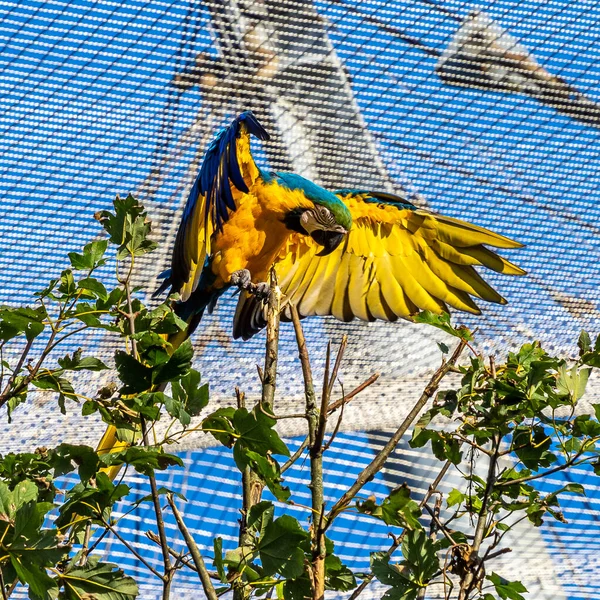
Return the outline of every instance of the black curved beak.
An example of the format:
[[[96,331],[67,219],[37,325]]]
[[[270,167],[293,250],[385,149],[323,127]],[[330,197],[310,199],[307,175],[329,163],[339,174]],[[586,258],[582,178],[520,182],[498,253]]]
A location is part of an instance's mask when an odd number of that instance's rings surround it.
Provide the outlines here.
[[[320,245],[324,248],[316,256],[326,256],[332,253],[341,243],[346,235],[346,232],[343,233],[334,231],[316,230],[309,235]]]

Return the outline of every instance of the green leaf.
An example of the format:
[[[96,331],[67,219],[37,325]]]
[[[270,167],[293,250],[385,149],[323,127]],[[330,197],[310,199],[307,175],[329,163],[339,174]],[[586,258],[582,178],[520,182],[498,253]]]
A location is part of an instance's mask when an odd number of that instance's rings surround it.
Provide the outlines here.
[[[178,492],[162,486],[157,489],[157,495],[173,495],[186,502],[187,502],[187,498],[182,494]],[[144,502],[153,502],[153,494],[151,493],[139,499],[132,504],[135,506],[137,506]]]
[[[13,308],[5,306],[0,306],[0,340],[7,341],[23,333],[28,341],[35,339],[43,331],[45,327],[42,321],[46,318],[46,312],[43,307],[33,308],[25,307]]]
[[[222,444],[228,447],[232,447],[235,441],[235,430],[231,422],[236,410],[232,407],[223,407],[212,413],[202,421],[202,428],[209,433]]]
[[[591,340],[589,334],[584,330],[582,330],[578,339],[577,344],[580,352],[580,356],[587,352],[591,350],[592,346]]]
[[[464,494],[457,489],[453,489],[447,496],[447,506],[450,507],[462,504],[465,498],[465,494]]]
[[[2,520],[6,521],[11,519],[14,513],[14,503],[11,491],[6,483],[0,480],[0,516],[5,517]]]
[[[240,437],[236,443],[242,446],[246,449],[256,452],[264,456],[269,452],[280,455],[287,456],[291,456],[287,447],[273,428],[276,423],[276,421],[268,416],[257,407],[250,413],[244,408],[240,408],[235,411],[232,421],[234,426]]]
[[[266,501],[262,501],[252,506],[248,514],[247,521],[247,526],[250,531],[256,533],[259,537],[263,536],[267,526],[272,522],[274,513],[274,506],[272,502]]]
[[[201,377],[200,373],[194,369],[190,369],[187,374],[178,381],[172,381],[172,391],[174,398],[180,402],[186,413],[193,417],[199,415],[202,410],[207,406],[209,399],[209,393],[208,384],[200,385]]]
[[[282,565],[277,570],[282,576],[288,579],[294,579],[301,576],[304,572],[304,561],[305,557],[304,552],[301,548],[297,547],[292,549],[290,555],[286,557]]]
[[[72,268],[76,270],[90,270],[94,267],[92,256],[88,254],[89,255],[84,255],[74,252],[69,252],[68,255]]]
[[[72,356],[68,354],[57,360],[58,363],[63,369],[76,371],[81,370],[98,371],[110,369],[102,361],[94,357],[89,357],[81,358],[82,350],[80,347],[78,350],[74,352]]]
[[[377,505],[373,498],[367,500],[363,502],[357,502],[356,506],[359,512],[365,513],[380,519],[389,525],[395,525],[411,529],[421,528],[419,521],[421,515],[421,511],[417,503],[410,498],[411,491],[405,483],[391,492],[389,496],[385,498],[381,505]]]
[[[110,466],[125,464],[133,466],[135,470],[148,476],[153,475],[155,469],[163,470],[171,466],[179,466],[183,467],[183,461],[178,456],[166,453],[160,448],[156,448],[137,446],[133,446],[119,452],[113,452],[102,455],[100,459],[105,465]]]
[[[166,364],[152,370],[152,383],[159,384],[177,379],[185,375],[190,369],[193,356],[193,347],[190,339],[187,339],[177,348]]]
[[[289,498],[291,494],[289,488],[281,485],[282,478],[281,477],[279,464],[270,456],[265,456],[249,450],[243,449],[245,456],[250,467],[255,473],[259,475],[261,479],[267,486],[276,499],[282,502],[286,502]],[[234,448],[234,454],[236,454],[236,450],[240,447],[236,444]]]
[[[38,486],[33,482],[28,480],[24,480],[15,487],[12,493],[12,502],[13,510],[11,516],[15,514],[17,510],[25,504],[36,500],[38,496]]]
[[[81,279],[78,283],[78,288],[86,291],[91,292],[92,296],[101,300],[106,301],[108,298],[108,293],[104,285],[97,279],[88,277],[88,278]]]
[[[121,247],[126,243],[131,236],[130,231],[133,220],[145,212],[143,205],[136,200],[132,195],[128,195],[125,199],[121,199],[118,195],[113,202],[115,214],[105,210],[95,213],[94,218],[99,221],[102,226],[109,235],[111,242]]]
[[[108,240],[104,239],[100,240],[95,240],[85,245],[84,250],[84,256],[91,256],[93,263],[96,264],[102,259],[107,249],[108,245]]]
[[[95,479],[95,486],[89,482],[76,484],[72,489],[68,491],[66,501],[59,507],[59,515],[55,522],[55,527],[66,527],[75,520],[79,520],[83,517],[91,517],[98,521],[98,514],[102,514],[106,520],[110,517],[110,509],[120,499],[128,495],[130,490],[128,486],[124,484],[114,485],[105,472],[98,472]]]
[[[286,600],[305,600],[312,597],[311,583],[307,576],[294,579],[288,579],[281,585],[282,596],[278,596],[278,598],[283,598]]]
[[[102,258],[107,248],[108,242],[107,240],[96,240],[86,245],[83,250],[83,255],[75,252],[69,252],[68,254],[72,267],[77,270],[91,270],[94,268],[103,264]]]
[[[214,556],[213,563],[216,570],[222,583],[227,583],[227,578],[226,573],[224,568],[222,548],[222,537],[218,537],[213,540]]]
[[[98,309],[94,305],[87,302],[79,302],[75,307],[74,311],[70,312],[70,316],[79,320],[90,327],[104,327],[99,317]]]
[[[491,575],[486,577],[494,586],[498,594],[502,600],[526,600],[521,594],[521,592],[527,593],[527,590],[521,582],[516,581],[512,582],[505,579],[499,575],[493,572]]]
[[[58,289],[63,295],[68,297],[74,295],[77,289],[74,279],[72,271],[70,269],[66,269],[61,273],[60,282]]]
[[[114,288],[108,295],[108,296],[105,300],[99,299],[96,302],[96,309],[100,311],[105,311],[115,306],[117,306],[124,300],[126,293],[122,288]]]
[[[390,556],[385,552],[376,552],[371,554],[370,560],[371,564],[371,569],[376,578],[382,583],[386,585],[390,585],[395,590],[408,595],[405,597],[415,599],[418,592],[419,586],[405,575],[404,569],[394,564],[390,564]]]
[[[326,589],[341,591],[348,591],[354,589],[357,585],[355,576],[351,570],[345,565],[341,561],[337,556],[330,555],[325,558],[326,585]]]
[[[552,443],[551,438],[547,435],[542,427],[537,426],[531,429],[529,428],[521,428],[516,430],[513,436],[513,445],[515,449],[515,453],[527,468],[537,471],[542,467],[549,467],[557,460],[556,456],[548,451]]]
[[[50,452],[50,463],[54,468],[54,476],[57,477],[71,472],[77,468],[80,479],[85,482],[95,476],[98,470],[100,463],[97,453],[93,448],[83,445],[74,445],[63,443]]]
[[[58,586],[55,580],[48,575],[45,569],[35,562],[31,560],[25,559],[17,554],[11,553],[10,557],[12,565],[21,583],[28,586],[30,592],[29,597],[38,600],[52,600],[57,597],[58,590]]]
[[[85,566],[72,565],[59,575],[59,581],[64,586],[64,590],[59,596],[59,600],[80,600],[84,599],[105,600],[134,600],[139,594],[137,583],[115,564],[99,562],[97,557],[91,556]]]
[[[405,536],[402,545],[402,553],[412,568],[417,583],[422,586],[427,584],[439,569],[439,562],[434,543],[426,534],[423,530],[414,530],[408,532]]]
[[[121,390],[123,394],[132,394],[142,392],[148,389],[152,386],[152,378],[153,370],[141,363],[128,353],[119,350],[115,352],[115,363],[119,378],[124,384]]]
[[[297,520],[289,515],[283,515],[267,525],[264,535],[259,540],[257,547],[265,575],[271,575],[277,573],[286,573],[293,578],[292,573],[298,573],[297,577],[303,572],[304,554],[298,547],[302,541],[309,539],[309,533],[301,528]]]
[[[126,251],[134,256],[139,256],[152,251],[157,248],[157,243],[146,238],[151,233],[151,223],[144,215],[136,218],[131,225],[130,232],[130,239],[126,245]],[[120,257],[118,253],[118,258],[122,258],[127,255],[122,252]]]
[[[559,393],[570,396],[574,403],[584,395],[588,379],[591,372],[591,367],[579,368],[575,365],[568,371],[566,365],[562,364],[558,369],[557,382],[557,388]]]
[[[455,337],[468,341],[472,341],[472,333],[466,328],[462,327],[456,328],[451,324],[450,315],[447,313],[436,314],[430,311],[426,310],[418,313],[413,319],[414,322],[419,323],[425,323],[440,329],[445,332]]]

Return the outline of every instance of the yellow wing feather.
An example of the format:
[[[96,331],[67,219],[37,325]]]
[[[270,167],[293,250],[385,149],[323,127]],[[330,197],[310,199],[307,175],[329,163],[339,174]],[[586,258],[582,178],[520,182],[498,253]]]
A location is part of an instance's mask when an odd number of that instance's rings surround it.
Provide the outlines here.
[[[401,205],[367,202],[360,193],[341,196],[353,215],[353,226],[345,241],[332,254],[322,257],[316,256],[321,248],[308,236],[292,235],[280,253],[275,264],[281,287],[289,302],[297,306],[301,315],[331,315],[343,321],[358,318],[367,321],[378,319],[391,321],[401,318],[409,319],[421,310],[429,310],[436,313],[447,311],[448,305],[463,311],[477,313],[481,312],[470,296],[501,304],[506,302],[479,274],[474,267],[482,266],[507,275],[524,275],[524,271],[484,245],[505,249],[522,247],[519,243],[481,227],[424,210],[406,208]]]

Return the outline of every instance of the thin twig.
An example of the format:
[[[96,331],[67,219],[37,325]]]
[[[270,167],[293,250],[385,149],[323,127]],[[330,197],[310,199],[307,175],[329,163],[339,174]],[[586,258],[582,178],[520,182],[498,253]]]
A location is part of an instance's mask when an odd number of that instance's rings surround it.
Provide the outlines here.
[[[329,415],[339,408],[347,403],[362,391],[374,383],[380,377],[380,373],[375,373],[362,383],[353,390],[339,399],[329,405],[328,411]]]
[[[259,404],[258,407],[261,412],[270,418],[274,420],[294,419],[301,418],[305,418],[305,413],[300,413],[285,415],[275,415],[271,413],[266,411],[262,404]]]
[[[337,421],[329,440],[327,442],[323,447],[323,454],[330,448],[338,433],[343,419],[345,406],[345,402],[341,407],[340,413]],[[342,395],[343,393],[343,386],[342,388]]]
[[[496,483],[496,470],[501,441],[501,437],[499,433],[495,433],[493,437],[493,441],[492,445],[493,453],[489,460],[486,484],[477,520],[474,539],[470,547],[470,551],[469,568],[466,572],[461,582],[459,596],[459,600],[467,600],[474,586],[477,586],[481,563],[480,558],[478,554],[487,529],[487,519],[489,512],[489,501]]]
[[[182,517],[174,501],[172,494],[168,494],[167,499],[179,528],[185,540],[197,570],[204,592],[209,600],[217,600],[217,595],[204,561],[198,547],[184,522]]]
[[[152,498],[156,520],[157,527],[161,543],[161,547],[163,558],[164,569],[163,588],[163,600],[168,600],[170,593],[170,588],[172,577],[172,565],[169,556],[169,550],[168,541],[165,528],[156,481],[154,474],[150,474],[149,477]],[[146,447],[150,446],[148,439],[148,434],[144,418],[140,416],[143,443]]]
[[[496,483],[496,487],[505,487],[530,481],[542,478],[554,473],[561,471],[571,466],[577,466],[595,458],[596,457],[590,456],[578,461],[579,456],[581,456],[582,452],[580,452],[573,456],[570,460],[563,464],[543,472],[538,473],[512,480],[507,479]]]
[[[280,473],[282,474],[292,466],[300,457],[309,444],[309,437],[307,436],[303,441],[299,447],[285,463],[281,466]]]
[[[278,287],[275,271],[271,268],[270,275],[270,293],[268,302],[267,325],[267,337],[265,357],[265,365],[262,380],[262,394],[261,403],[266,405],[272,412],[275,393],[278,355],[281,292]]]
[[[337,379],[338,374],[341,364],[346,348],[348,339],[347,335],[343,335],[338,352],[332,373],[328,384],[327,395],[330,399],[334,384]]]
[[[322,398],[327,396],[329,391],[329,386],[330,380],[329,375],[330,369],[331,347],[331,340],[329,340],[327,345],[326,354],[325,368],[324,370],[323,379]]]
[[[430,515],[433,521],[437,527],[439,531],[441,531],[446,538],[453,546],[457,545],[456,541],[452,537],[450,533],[447,530],[446,526],[442,523],[437,515],[434,510],[429,507],[428,504],[424,504],[423,507]]]
[[[147,562],[125,539],[120,536],[120,535],[112,525],[103,519],[103,524],[133,555],[153,573],[156,577],[160,579],[164,582],[165,576],[162,575]]]
[[[2,593],[2,599],[4,600],[8,600],[7,592],[6,592],[4,579],[3,577],[2,570],[0,567],[0,589]]]
[[[455,365],[466,346],[466,341],[462,339],[450,359],[439,367],[432,376],[423,393],[400,426],[388,442],[367,467],[365,467],[349,490],[339,499],[329,511],[325,524],[325,528],[329,527],[337,516],[345,509],[364,486],[383,467],[389,456],[393,452],[400,440],[418,416],[421,411],[437,390],[441,381],[448,372],[450,366]]]
[[[277,371],[281,298],[281,292],[277,284],[276,272],[271,268],[269,275],[270,290],[267,309],[266,343],[264,371],[258,370],[262,385],[262,391],[259,408],[262,412],[266,408],[269,416],[273,415]],[[243,497],[239,533],[239,543],[241,547],[252,545],[254,537],[248,530],[247,525],[247,517],[251,508],[261,501],[264,484],[259,476],[247,466],[242,473],[242,491]],[[233,594],[234,600],[242,600],[248,597],[246,587],[236,587]],[[238,398],[238,407],[244,406],[244,399],[243,395]]]
[[[436,491],[439,485],[452,465],[451,461],[447,460],[434,480],[430,485],[426,494],[419,504],[420,508],[423,508],[431,497]],[[354,591],[348,600],[356,600],[364,590],[371,582],[374,578],[374,573],[369,573],[358,587]],[[386,552],[387,556],[391,557],[394,552],[400,547],[407,531],[405,529],[399,537],[394,537],[394,542]]]
[[[196,566],[187,558],[190,553],[186,553],[186,554],[178,552],[174,548],[169,547],[169,551],[170,555],[174,557],[178,562],[187,567],[191,570],[197,573],[198,572]],[[160,539],[158,535],[152,531],[146,531],[146,537],[147,537],[156,544],[160,546]],[[219,575],[215,572],[209,572],[209,576],[213,579],[220,580]]]
[[[79,561],[79,566],[83,566],[87,563],[87,559],[89,552],[88,548],[90,540],[91,534],[91,521],[86,522],[86,526],[82,548],[82,553],[81,557]]]

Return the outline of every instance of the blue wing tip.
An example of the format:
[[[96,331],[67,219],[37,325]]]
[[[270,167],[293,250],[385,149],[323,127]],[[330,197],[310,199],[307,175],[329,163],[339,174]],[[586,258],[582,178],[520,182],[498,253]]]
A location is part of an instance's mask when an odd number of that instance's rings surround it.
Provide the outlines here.
[[[151,296],[153,299],[159,296],[172,285],[172,281],[171,277],[172,275],[172,271],[173,270],[169,269],[162,272],[157,278],[159,280],[164,279],[164,280],[158,289]]]
[[[248,110],[241,113],[234,122],[236,125],[244,122],[249,133],[264,141],[269,141],[270,137],[262,125],[255,116],[252,111]]]

